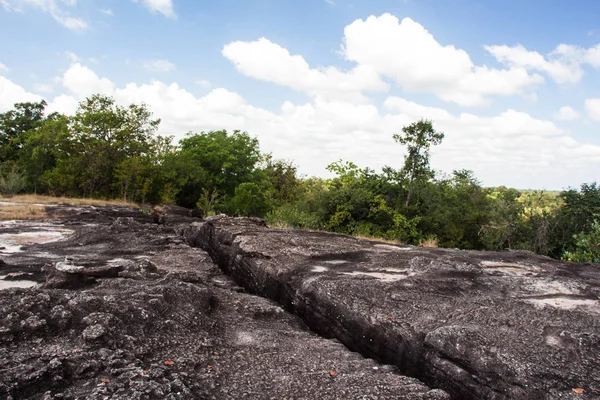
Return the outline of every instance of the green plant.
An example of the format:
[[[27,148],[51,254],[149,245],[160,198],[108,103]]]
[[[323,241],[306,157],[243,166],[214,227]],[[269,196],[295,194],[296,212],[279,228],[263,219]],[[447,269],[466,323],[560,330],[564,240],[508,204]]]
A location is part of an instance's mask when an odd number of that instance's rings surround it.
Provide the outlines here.
[[[0,194],[7,197],[11,197],[24,189],[26,185],[26,180],[25,175],[19,172],[16,168],[12,168],[10,171],[3,175],[0,175]]]
[[[597,220],[593,220],[590,231],[586,233],[584,232],[574,235],[575,243],[575,251],[565,251],[562,258],[569,261],[585,263],[600,263],[600,222]]]
[[[219,202],[219,194],[217,189],[213,189],[209,191],[207,188],[203,188],[199,199],[196,203],[196,207],[203,212],[204,217],[210,216],[215,214],[214,210]]]

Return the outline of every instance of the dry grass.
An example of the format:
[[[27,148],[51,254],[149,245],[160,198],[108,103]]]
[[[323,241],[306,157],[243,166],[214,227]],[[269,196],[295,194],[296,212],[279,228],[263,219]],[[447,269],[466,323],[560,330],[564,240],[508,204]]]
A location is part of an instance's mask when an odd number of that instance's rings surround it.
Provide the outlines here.
[[[107,200],[80,198],[57,197],[28,194],[23,195],[16,195],[10,198],[0,197],[0,201],[16,203],[43,204],[57,204],[80,205],[91,205],[98,206],[111,205],[135,207],[140,207],[137,203],[122,201],[124,200]]]
[[[361,235],[356,235],[355,237],[359,239],[364,240],[375,241],[390,244],[399,245],[403,245],[405,244],[401,241],[397,240],[392,240],[376,237]]]
[[[421,247],[437,248],[438,246],[438,240],[435,238],[426,238],[428,239],[424,239],[420,244]]]
[[[29,205],[17,205],[13,206],[0,206],[0,220],[32,220],[47,219],[48,217],[45,211],[45,207],[41,206]]]

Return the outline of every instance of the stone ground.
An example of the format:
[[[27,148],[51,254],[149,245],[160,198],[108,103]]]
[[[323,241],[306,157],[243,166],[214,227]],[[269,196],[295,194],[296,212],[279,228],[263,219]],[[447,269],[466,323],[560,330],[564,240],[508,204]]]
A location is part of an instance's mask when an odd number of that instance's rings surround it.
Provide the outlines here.
[[[204,250],[190,246],[187,239],[202,229],[201,220],[189,216],[186,211],[174,208],[158,223],[157,217],[122,207],[77,207],[61,206],[50,209],[56,218],[48,221],[0,222],[0,287],[37,285],[30,288],[12,288],[0,290],[0,399],[412,399],[451,399],[448,394],[400,373],[396,366],[383,364],[350,350],[336,339],[323,337],[310,330],[302,319],[277,302],[249,293],[218,267]]]
[[[442,388],[458,399],[600,399],[600,268],[596,265],[578,265],[560,262],[525,252],[481,252],[399,246],[360,240],[342,235],[271,229],[260,220],[219,216],[184,232],[188,243],[206,250],[224,271],[249,291],[271,299],[302,318],[311,329],[324,337],[336,338],[352,350],[398,367],[405,374],[416,377],[432,387]]]

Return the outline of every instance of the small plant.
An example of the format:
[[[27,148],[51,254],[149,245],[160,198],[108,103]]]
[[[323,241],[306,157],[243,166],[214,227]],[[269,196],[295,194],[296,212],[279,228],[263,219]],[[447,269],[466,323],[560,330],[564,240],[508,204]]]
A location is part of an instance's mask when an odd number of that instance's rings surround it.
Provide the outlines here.
[[[203,188],[199,199],[196,204],[197,208],[202,211],[203,215],[207,217],[214,215],[214,211],[215,207],[219,202],[219,194],[216,189],[210,190]]]
[[[438,246],[438,240],[436,236],[434,235],[427,235],[420,243],[420,247],[437,248]]]
[[[16,168],[12,168],[10,171],[3,175],[0,175],[0,194],[6,197],[10,198],[24,189],[26,185],[26,180],[25,175],[19,172]]]

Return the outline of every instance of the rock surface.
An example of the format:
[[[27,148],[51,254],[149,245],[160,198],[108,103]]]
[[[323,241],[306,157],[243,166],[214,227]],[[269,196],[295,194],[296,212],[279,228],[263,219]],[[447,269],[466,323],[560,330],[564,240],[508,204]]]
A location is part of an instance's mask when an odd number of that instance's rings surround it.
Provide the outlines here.
[[[188,243],[206,250],[224,271],[250,292],[269,298],[301,317],[311,329],[325,337],[338,339],[350,349],[389,364],[396,365],[404,373],[418,378],[433,387],[441,387],[458,399],[600,399],[600,270],[598,266],[563,263],[524,252],[480,252],[398,246],[324,233],[269,229],[261,220],[220,216],[187,230],[185,234]]]
[[[271,300],[248,293],[215,265],[207,253],[185,243],[182,233],[197,232],[203,224],[182,212],[157,224],[155,218],[132,209],[113,207],[63,208],[58,219],[46,222],[0,224],[0,234],[17,234],[38,229],[69,229],[73,231],[63,240],[42,244],[28,244],[19,252],[0,255],[0,274],[23,273],[43,283],[33,288],[0,290],[0,399],[306,399],[450,399],[444,391],[433,389],[416,379],[401,375],[396,367],[382,364],[349,350],[338,341],[321,337],[310,331],[301,319]]]

